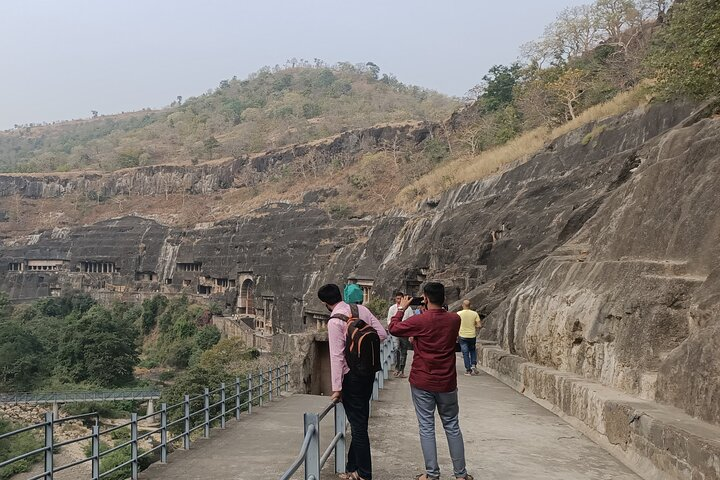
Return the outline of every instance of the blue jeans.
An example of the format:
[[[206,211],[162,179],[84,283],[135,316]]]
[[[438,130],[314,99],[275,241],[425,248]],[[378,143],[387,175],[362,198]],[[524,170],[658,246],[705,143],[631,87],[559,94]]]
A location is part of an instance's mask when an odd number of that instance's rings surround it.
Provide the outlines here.
[[[459,341],[464,360],[464,364],[466,372],[471,370],[472,367],[476,367],[477,361],[476,338],[469,338],[459,337]]]
[[[417,388],[411,385],[411,392],[418,422],[421,447],[424,458],[427,477],[431,479],[440,479],[440,469],[438,464],[435,431],[435,409],[437,409],[444,428],[453,465],[454,476],[458,478],[465,478],[467,475],[463,437],[458,420],[459,410],[457,390],[450,392],[431,392]]]

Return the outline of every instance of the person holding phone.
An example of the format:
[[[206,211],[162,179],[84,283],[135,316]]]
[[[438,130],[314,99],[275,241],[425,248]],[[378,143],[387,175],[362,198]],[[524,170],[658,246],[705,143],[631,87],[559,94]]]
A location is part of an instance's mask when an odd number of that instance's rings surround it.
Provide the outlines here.
[[[445,301],[445,289],[441,283],[429,282],[423,288],[423,299],[427,309],[424,313],[402,320],[405,312],[413,302],[413,298],[408,296],[402,298],[389,324],[390,333],[399,337],[413,337],[414,356],[409,378],[412,398],[418,420],[420,441],[425,463],[425,473],[417,476],[419,480],[440,479],[435,432],[435,410],[439,414],[445,431],[456,479],[474,480],[472,475],[467,474],[465,455],[464,442],[458,419],[459,414],[455,346],[460,325],[460,318],[457,313],[449,312],[442,308]]]

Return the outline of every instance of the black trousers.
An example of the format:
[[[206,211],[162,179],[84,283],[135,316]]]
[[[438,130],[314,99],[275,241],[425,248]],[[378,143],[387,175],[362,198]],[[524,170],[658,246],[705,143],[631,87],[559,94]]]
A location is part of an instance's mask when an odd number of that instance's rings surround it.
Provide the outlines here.
[[[368,433],[369,405],[372,394],[374,376],[364,377],[349,372],[343,379],[342,402],[349,422],[351,426],[352,438],[348,453],[346,468],[347,472],[357,472],[364,480],[372,480],[372,463],[369,437]]]
[[[412,345],[409,338],[402,337],[398,337],[398,348],[396,352],[396,356],[395,369],[400,372],[404,373],[408,352]]]

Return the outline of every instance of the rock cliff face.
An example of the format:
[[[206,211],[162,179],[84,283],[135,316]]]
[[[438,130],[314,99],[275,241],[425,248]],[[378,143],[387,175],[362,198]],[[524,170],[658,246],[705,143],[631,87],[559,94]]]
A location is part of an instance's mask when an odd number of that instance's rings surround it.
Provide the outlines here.
[[[365,129],[345,132],[329,139],[282,148],[253,156],[195,166],[160,165],[128,169],[105,174],[99,173],[38,174],[28,175],[0,175],[0,197],[19,195],[28,198],[52,198],[78,191],[93,200],[123,195],[151,196],[177,193],[206,194],[235,187],[257,184],[268,178],[270,173],[292,162],[307,164],[307,168],[313,168],[315,164],[336,161],[344,162],[353,161],[358,154],[392,146],[412,149],[426,139],[437,126],[431,123],[420,122],[406,124],[381,126]]]
[[[683,128],[675,129],[632,152],[634,170],[624,184],[611,192],[583,227],[537,266],[532,273],[492,314],[493,333],[510,351],[540,364],[601,380],[605,384],[651,399],[677,406],[708,421],[720,424],[720,358],[717,354],[720,340],[718,281],[720,274],[720,219],[717,215],[720,201],[720,121],[707,119]]]
[[[318,286],[329,281],[343,283],[350,272],[356,272],[377,295],[388,296],[394,288],[416,291],[423,281],[436,278],[446,283],[451,302],[468,296],[488,319],[481,335],[500,343],[507,351],[544,366],[581,375],[617,389],[675,407],[711,423],[720,424],[720,293],[720,219],[720,119],[690,116],[691,106],[660,104],[604,120],[561,137],[526,162],[493,177],[457,188],[413,214],[392,211],[375,218],[333,220],[309,200],[307,205],[274,204],[240,218],[184,231],[138,217],[127,217],[85,227],[53,231],[6,243],[0,252],[0,269],[7,270],[0,287],[16,298],[30,298],[76,288],[112,295],[140,298],[158,291],[170,294],[189,293],[221,304],[229,311],[257,315],[266,330],[297,332],[327,313],[314,297]],[[200,193],[256,180],[269,168],[321,151],[326,157],[362,151],[364,141],[374,148],[400,134],[405,142],[423,142],[432,126],[381,129],[357,138],[352,132],[322,144],[299,147],[213,167],[155,167],[157,174],[118,172],[82,186],[56,184],[46,177],[35,186],[21,177],[0,177],[2,191],[30,196],[54,195],[70,188],[83,188],[107,195],[122,191],[163,193],[159,178],[174,178],[170,185]]]

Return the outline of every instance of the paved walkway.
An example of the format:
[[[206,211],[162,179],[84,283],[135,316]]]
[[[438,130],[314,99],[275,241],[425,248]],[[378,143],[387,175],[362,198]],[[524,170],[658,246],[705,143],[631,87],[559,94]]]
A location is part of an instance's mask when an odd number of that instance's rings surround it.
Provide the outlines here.
[[[467,377],[460,374],[461,424],[465,439],[469,472],[480,480],[640,480],[637,476],[596,445],[559,418],[490,376]],[[302,439],[302,412],[319,411],[327,404],[327,397],[294,395],[273,403],[270,407],[258,409],[238,422],[230,421],[226,430],[212,430],[211,439],[195,441],[190,451],[179,451],[171,454],[168,465],[155,464],[140,476],[145,480],[193,480],[197,479],[240,480],[277,479],[297,455]],[[422,458],[417,435],[417,424],[409,393],[408,381],[395,379],[386,383],[379,402],[374,403],[371,431],[376,480],[409,480],[422,471]],[[452,479],[451,463],[441,425],[438,420],[438,450],[444,479]],[[332,473],[333,459],[329,458],[322,480],[336,478]],[[331,430],[323,430],[325,443],[331,436]]]
[[[188,451],[179,450],[170,454],[166,465],[153,464],[139,476],[143,480],[255,480],[268,479],[277,480],[297,457],[303,438],[303,412],[320,412],[329,402],[328,397],[305,395],[293,395],[273,402],[269,407],[254,407],[251,415],[242,414],[240,421],[228,420],[225,430],[212,429],[209,439],[197,439]],[[332,422],[329,418],[324,422],[332,428]],[[327,434],[325,440],[323,447],[327,447]]]
[[[478,480],[639,480],[640,478],[601,448],[556,416],[487,374],[471,377],[463,376],[462,359],[458,356],[458,377],[460,397],[460,421],[465,441],[468,472]],[[386,384],[371,421],[374,470],[374,478],[378,480],[413,479],[415,474],[424,472],[417,430],[417,424],[406,379],[396,379]],[[452,479],[452,466],[440,420],[436,419],[438,450],[443,479]]]

